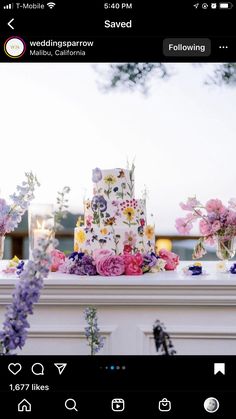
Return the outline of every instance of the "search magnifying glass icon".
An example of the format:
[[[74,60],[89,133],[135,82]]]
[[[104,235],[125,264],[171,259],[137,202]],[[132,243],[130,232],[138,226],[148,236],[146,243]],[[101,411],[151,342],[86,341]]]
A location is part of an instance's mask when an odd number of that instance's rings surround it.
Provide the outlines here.
[[[67,399],[65,402],[65,406],[67,410],[74,410],[78,412],[77,405],[75,400],[71,398]]]

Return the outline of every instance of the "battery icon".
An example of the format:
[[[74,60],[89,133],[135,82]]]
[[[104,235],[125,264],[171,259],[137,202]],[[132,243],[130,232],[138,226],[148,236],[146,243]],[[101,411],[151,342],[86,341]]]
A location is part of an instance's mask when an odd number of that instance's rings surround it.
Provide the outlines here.
[[[232,9],[233,5],[231,2],[227,2],[225,3],[220,3],[219,6],[220,9]]]

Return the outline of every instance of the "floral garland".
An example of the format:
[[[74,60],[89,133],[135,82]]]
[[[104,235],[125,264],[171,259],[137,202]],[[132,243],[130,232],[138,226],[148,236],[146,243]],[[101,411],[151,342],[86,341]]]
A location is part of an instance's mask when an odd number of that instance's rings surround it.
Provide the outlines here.
[[[104,249],[100,249],[93,252],[93,256],[82,253],[74,252],[66,257],[64,253],[58,250],[54,250],[51,255],[52,261],[51,270],[69,274],[93,276],[98,275],[104,276],[135,275],[141,275],[148,272],[154,273],[166,270],[175,270],[179,263],[179,257],[174,253],[164,249],[160,250],[158,256],[154,253],[147,253],[143,255],[139,253],[133,254],[127,252],[122,255],[115,255],[112,251]]]

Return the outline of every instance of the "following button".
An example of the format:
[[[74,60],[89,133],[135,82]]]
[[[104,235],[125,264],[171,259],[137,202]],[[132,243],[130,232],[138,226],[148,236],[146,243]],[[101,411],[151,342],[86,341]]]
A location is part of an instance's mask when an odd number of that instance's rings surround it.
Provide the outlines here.
[[[201,56],[208,57],[211,53],[211,40],[207,38],[166,38],[163,42],[163,54],[167,57],[203,57]]]

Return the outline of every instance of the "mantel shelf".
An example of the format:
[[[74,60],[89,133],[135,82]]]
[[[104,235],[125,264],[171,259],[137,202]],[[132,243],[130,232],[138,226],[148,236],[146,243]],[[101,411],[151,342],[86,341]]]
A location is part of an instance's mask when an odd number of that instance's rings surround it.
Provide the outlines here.
[[[178,354],[234,354],[236,350],[236,275],[216,272],[216,262],[204,262],[203,266],[208,275],[194,277],[184,276],[181,268],[189,263],[183,261],[176,272],[163,272],[133,277],[129,276],[113,277],[85,277],[55,273],[51,273],[45,282],[39,302],[34,308],[34,315],[30,317],[30,325],[28,341],[23,350],[23,354],[88,354],[88,348],[84,333],[85,322],[84,317],[84,308],[90,305],[98,308],[99,326],[105,338],[105,345],[102,354],[156,354],[155,347],[153,340],[152,325],[157,318],[163,321],[172,337]],[[5,262],[0,263],[0,324],[3,320],[7,305],[12,301],[12,294],[18,279],[13,275],[2,274],[2,270]]]
[[[59,305],[72,304],[121,305],[201,305],[228,305],[226,306],[236,305],[236,276],[229,273],[222,273],[216,272],[216,263],[212,262],[205,262],[204,265],[207,275],[197,276],[192,277],[183,275],[182,271],[182,267],[187,265],[187,262],[182,262],[177,271],[162,272],[154,274],[147,274],[140,276],[100,277],[102,276],[90,277],[86,277],[57,273],[50,273],[49,278],[45,280],[45,284],[39,304],[44,305],[60,304]],[[0,273],[0,304],[5,304],[10,302],[12,292],[17,280],[16,276],[8,274]]]

